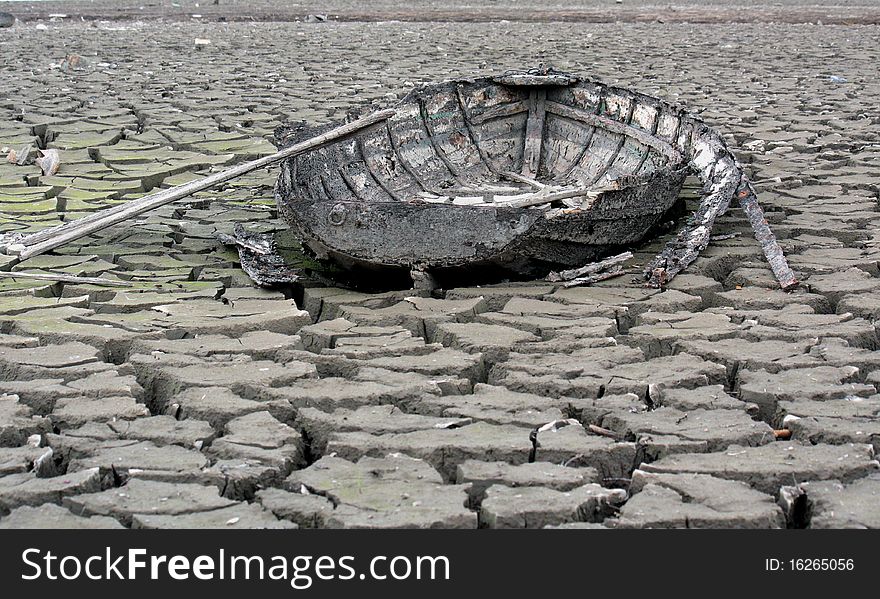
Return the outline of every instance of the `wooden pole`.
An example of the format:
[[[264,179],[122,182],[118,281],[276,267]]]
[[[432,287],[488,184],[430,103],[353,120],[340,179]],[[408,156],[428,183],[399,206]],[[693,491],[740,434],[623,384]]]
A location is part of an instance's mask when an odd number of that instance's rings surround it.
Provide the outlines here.
[[[6,247],[5,252],[9,255],[17,255],[20,261],[46,252],[65,244],[146,212],[287,158],[301,154],[356,132],[395,115],[393,108],[373,113],[291,146],[274,154],[260,158],[176,187],[160,191],[132,201],[100,211],[86,217],[24,237]]]
[[[0,271],[0,278],[20,279],[31,280],[42,280],[78,284],[85,284],[114,287],[132,287],[131,283],[109,279],[94,277],[85,277],[81,276],[52,273],[40,273],[9,271]]]

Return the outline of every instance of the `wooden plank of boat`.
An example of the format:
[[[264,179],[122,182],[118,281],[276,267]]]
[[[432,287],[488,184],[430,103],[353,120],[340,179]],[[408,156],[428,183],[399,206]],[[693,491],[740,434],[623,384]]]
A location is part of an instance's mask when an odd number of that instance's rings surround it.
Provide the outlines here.
[[[545,188],[547,185],[527,176],[517,173],[509,171],[505,171],[500,173],[502,177],[529,185],[539,190]]]
[[[525,102],[519,101],[506,104],[502,104],[486,109],[479,113],[470,115],[469,120],[473,125],[479,125],[488,121],[517,114],[528,111],[528,107]]]
[[[523,208],[541,205],[561,200],[578,197],[583,197],[589,200],[597,198],[602,191],[589,188],[576,188],[572,189],[565,189],[548,193],[542,190],[534,194],[499,199],[496,195],[495,204],[508,207]]]
[[[529,96],[529,113],[526,126],[523,162],[521,174],[526,177],[532,178],[538,173],[544,129],[546,90],[535,90]]]
[[[582,122],[633,138],[645,145],[651,147],[660,152],[669,159],[672,164],[680,163],[682,155],[671,145],[644,131],[604,116],[590,113],[552,101],[547,101],[545,107],[547,112]]]
[[[519,86],[538,86],[542,87],[551,86],[566,86],[574,84],[578,81],[578,77],[568,73],[556,72],[551,69],[542,67],[537,68],[534,72],[508,72],[493,78],[493,80],[504,85]]]

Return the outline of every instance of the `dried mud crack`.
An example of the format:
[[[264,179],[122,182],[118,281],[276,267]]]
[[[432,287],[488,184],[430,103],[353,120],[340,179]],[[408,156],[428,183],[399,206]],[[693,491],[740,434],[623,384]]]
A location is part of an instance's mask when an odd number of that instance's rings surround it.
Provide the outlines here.
[[[161,2],[136,19],[98,3],[96,20],[74,20],[84,4],[24,3],[16,25],[0,30],[4,44],[16,49],[0,57],[0,75],[15,91],[0,100],[0,147],[58,148],[62,168],[48,177],[35,165],[0,164],[0,232],[33,232],[272,151],[272,131],[281,120],[329,122],[365,100],[383,101],[414,83],[516,68],[542,61],[704,110],[701,117],[731,136],[803,289],[780,292],[742,213],[734,208],[717,222],[715,238],[698,260],[661,292],[630,281],[670,235],[636,249],[625,276],[580,289],[542,281],[450,288],[437,298],[406,290],[366,293],[316,285],[284,290],[253,289],[236,254],[214,238],[242,221],[252,233],[282,230],[273,195],[276,171],[261,171],[22,263],[0,268],[96,276],[125,282],[124,288],[0,278],[0,527],[163,528],[422,527],[736,527],[769,528],[878,527],[880,360],[878,340],[880,124],[875,116],[877,36],[874,8],[843,0],[835,22],[824,8],[786,0],[782,7],[807,6],[798,22],[761,23],[771,9],[741,0],[743,19],[720,18],[733,8],[710,3],[700,26],[695,3],[684,2],[677,19],[634,2],[624,8],[648,16],[585,24],[590,9],[536,4],[525,23],[492,11],[466,15],[455,5],[416,18],[379,2],[373,18],[343,0],[327,4],[327,22],[295,22],[306,14],[277,12],[263,0],[249,4],[261,22],[254,24],[239,4],[177,9]],[[700,191],[688,184],[681,197],[692,209]],[[66,19],[46,20],[49,11],[69,13]]]

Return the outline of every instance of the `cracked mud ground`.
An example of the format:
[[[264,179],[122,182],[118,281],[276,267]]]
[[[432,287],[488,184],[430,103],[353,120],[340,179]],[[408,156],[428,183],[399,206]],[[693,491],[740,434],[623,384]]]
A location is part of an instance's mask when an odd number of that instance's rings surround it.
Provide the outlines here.
[[[255,173],[42,256],[5,269],[96,275],[128,282],[123,289],[0,278],[0,527],[608,527],[880,527],[880,475],[874,453],[880,444],[880,355],[875,321],[880,313],[878,61],[880,30],[871,24],[650,22],[640,8],[640,22],[623,22],[249,21],[247,14],[272,14],[269,2],[224,2],[195,19],[197,9],[154,2],[144,21],[106,9],[109,20],[78,20],[78,2],[24,5],[18,24],[0,31],[0,146],[59,148],[62,168],[50,177],[34,166],[0,165],[0,232],[31,232],[272,151],[271,131],[282,119],[328,122],[362,101],[389,101],[415,83],[545,63],[684,103],[724,133],[755,181],[761,202],[804,287],[790,295],[779,291],[741,212],[732,208],[715,229],[720,238],[664,292],[642,288],[629,275],[586,288],[563,289],[543,281],[448,289],[442,299],[398,291],[370,295],[314,285],[291,293],[255,289],[214,234],[245,221],[251,231],[282,230],[272,198],[275,169]],[[628,266],[634,276],[665,240],[639,248]],[[354,12],[357,5],[339,0],[303,12]],[[841,1],[846,13],[872,22],[872,7]],[[539,434],[533,448],[531,430],[561,418],[577,421]],[[748,18],[759,3],[732,3]],[[373,7],[393,19],[395,6],[381,2]],[[41,19],[38,11],[68,13],[66,19]],[[691,184],[683,194],[692,205],[699,191]],[[791,15],[806,3],[786,0]]]

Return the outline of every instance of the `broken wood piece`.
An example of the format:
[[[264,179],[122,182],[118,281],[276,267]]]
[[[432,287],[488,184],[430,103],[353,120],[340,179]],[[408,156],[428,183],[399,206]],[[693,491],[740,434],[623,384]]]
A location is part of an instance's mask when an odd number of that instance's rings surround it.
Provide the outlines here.
[[[67,283],[82,284],[117,287],[130,287],[131,283],[95,277],[86,277],[54,273],[41,273],[10,271],[0,271],[0,278],[39,280],[44,280]]]
[[[772,431],[776,440],[787,440],[791,438],[792,434],[790,430],[786,429],[780,429]]]
[[[551,192],[548,193],[546,187],[539,192],[506,200],[498,200],[496,197],[496,204],[509,207],[518,208],[522,208],[541,205],[555,201],[576,197],[586,197],[585,204],[599,196],[601,190],[596,190],[585,188],[570,189]]]
[[[539,190],[547,187],[547,185],[527,176],[510,171],[504,171],[499,174],[504,178],[515,181],[525,183]]]
[[[622,266],[616,266],[606,271],[582,277],[563,283],[563,288],[568,288],[587,285],[624,275],[626,271]]]
[[[710,241],[719,241],[731,239],[736,238],[740,236],[740,232],[735,232],[735,233],[715,235],[711,236]]]
[[[552,272],[546,276],[546,281],[555,282],[569,281],[592,274],[601,272],[632,258],[634,253],[627,251],[584,266],[576,269],[565,270],[560,272]]]
[[[164,205],[290,157],[306,152],[352,134],[391,117],[396,113],[392,108],[373,113],[291,146],[278,152],[176,187],[157,192],[136,200],[97,212],[92,215],[21,238],[16,242],[26,247],[18,253],[20,261],[41,254],[75,240]],[[9,253],[12,247],[2,248]]]
[[[784,254],[768,224],[762,209],[758,203],[756,194],[750,182],[743,176],[737,190],[736,195],[743,210],[746,214],[750,222],[756,238],[760,244],[763,251],[777,280],[784,291],[789,291],[794,289],[799,285],[799,281],[789,266]]]
[[[235,246],[238,250],[241,267],[254,283],[260,286],[286,285],[294,283],[302,277],[303,271],[287,265],[283,257],[279,253],[273,234],[254,233],[246,231],[241,223],[235,223],[232,235],[217,233],[216,238],[225,245]]]
[[[757,200],[754,188],[740,165],[718,133],[701,124],[690,133],[691,148],[689,166],[697,175],[703,185],[703,195],[698,208],[680,231],[645,268],[644,274],[649,287],[658,288],[665,286],[675,275],[693,262],[710,242],[711,230],[717,217],[724,214],[735,196],[748,217],[755,235],[782,289],[791,291],[799,282],[790,268]]]
[[[580,422],[572,418],[566,419],[559,419],[551,421],[535,429],[537,433],[550,431],[554,432],[564,427],[573,425],[580,426]]]
[[[587,426],[588,430],[594,434],[618,440],[622,439],[623,435],[614,431],[592,424]]]

